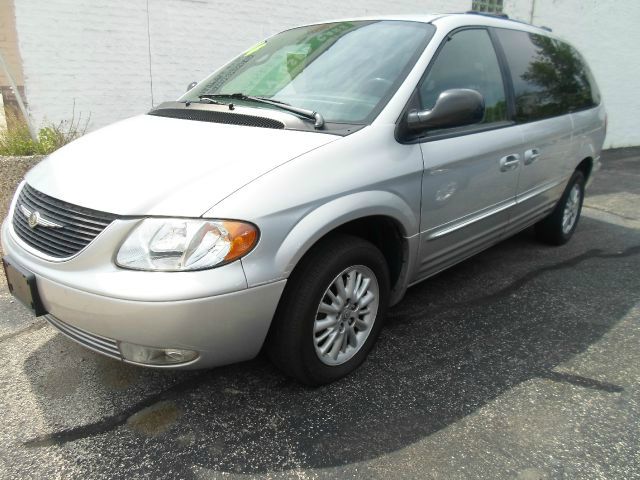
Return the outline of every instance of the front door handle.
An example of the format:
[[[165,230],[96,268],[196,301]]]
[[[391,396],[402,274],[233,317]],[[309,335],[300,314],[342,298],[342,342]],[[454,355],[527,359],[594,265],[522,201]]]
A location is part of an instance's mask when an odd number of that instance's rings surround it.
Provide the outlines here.
[[[520,155],[516,154],[511,154],[501,158],[499,162],[500,166],[500,172],[506,172],[512,170],[518,167],[520,159]]]
[[[529,165],[535,162],[540,156],[541,155],[539,149],[535,148],[529,150],[527,150],[524,155],[524,165]]]

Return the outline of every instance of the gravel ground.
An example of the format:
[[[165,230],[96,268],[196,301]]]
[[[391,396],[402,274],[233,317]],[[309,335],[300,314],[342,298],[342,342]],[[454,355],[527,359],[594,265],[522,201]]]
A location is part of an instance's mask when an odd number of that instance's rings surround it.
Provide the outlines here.
[[[16,188],[28,170],[44,157],[39,156],[21,157],[10,157],[0,156],[0,218],[5,218],[10,203]]]
[[[542,247],[528,230],[409,290],[404,301],[393,309],[378,344],[363,367],[346,379],[319,389],[308,389],[286,379],[264,359],[203,372],[160,372],[128,366],[99,356],[75,345],[11,300],[4,283],[0,283],[0,354],[5,361],[0,373],[0,478],[186,478],[312,478],[555,479],[640,478],[640,174],[640,149],[610,151],[589,193],[577,233],[569,244],[560,248]]]

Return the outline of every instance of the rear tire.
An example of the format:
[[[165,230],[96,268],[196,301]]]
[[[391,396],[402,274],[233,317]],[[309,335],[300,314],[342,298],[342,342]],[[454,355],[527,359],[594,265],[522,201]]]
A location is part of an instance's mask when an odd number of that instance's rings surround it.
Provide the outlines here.
[[[547,217],[536,224],[535,229],[538,239],[545,243],[552,245],[563,245],[569,241],[577,227],[580,216],[584,198],[584,194],[585,178],[583,172],[576,170],[573,174],[561,198],[552,213]]]
[[[308,252],[291,274],[279,305],[267,339],[266,352],[274,364],[287,374],[308,385],[316,386],[332,382],[352,372],[362,363],[373,346],[382,327],[388,304],[389,290],[389,275],[387,263],[379,249],[369,242],[355,236],[336,234],[321,241]]]

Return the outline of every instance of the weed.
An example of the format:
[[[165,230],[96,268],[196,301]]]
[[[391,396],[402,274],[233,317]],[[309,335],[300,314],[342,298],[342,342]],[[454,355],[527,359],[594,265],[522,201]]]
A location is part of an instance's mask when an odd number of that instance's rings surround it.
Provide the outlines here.
[[[8,129],[0,132],[0,156],[18,156],[45,155],[49,154],[83,135],[87,129],[90,117],[83,121],[81,114],[76,119],[74,106],[72,118],[58,123],[50,123],[39,130],[36,142],[31,138],[28,126],[24,120],[15,117],[8,119]]]

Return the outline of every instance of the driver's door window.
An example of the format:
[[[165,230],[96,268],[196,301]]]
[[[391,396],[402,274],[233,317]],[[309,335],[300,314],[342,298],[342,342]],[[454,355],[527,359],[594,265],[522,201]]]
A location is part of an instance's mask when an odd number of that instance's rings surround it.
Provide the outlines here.
[[[507,107],[504,86],[499,64],[493,45],[487,31],[483,29],[469,29],[454,33],[440,51],[419,89],[421,110],[428,110],[432,109],[439,95],[445,90],[461,88],[473,89],[482,94],[485,104],[485,114],[483,120],[479,123],[488,123],[499,122],[507,120]]]

